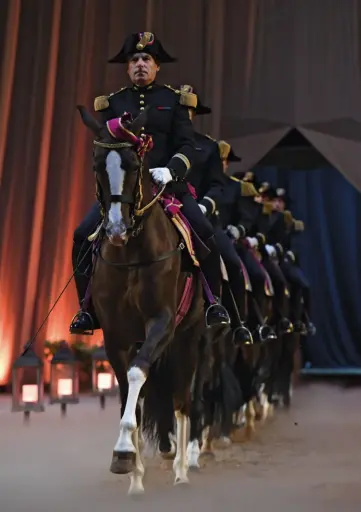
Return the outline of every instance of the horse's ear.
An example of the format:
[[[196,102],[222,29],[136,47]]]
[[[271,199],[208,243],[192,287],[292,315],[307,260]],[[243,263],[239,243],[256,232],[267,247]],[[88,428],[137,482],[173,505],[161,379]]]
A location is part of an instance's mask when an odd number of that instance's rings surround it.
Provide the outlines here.
[[[149,104],[134,120],[131,124],[129,128],[130,131],[136,135],[139,136],[141,129],[145,124],[147,120],[148,112],[150,108]]]
[[[77,105],[77,109],[79,112],[81,116],[83,122],[98,138],[103,128],[103,127],[90,113],[85,107],[81,105]]]

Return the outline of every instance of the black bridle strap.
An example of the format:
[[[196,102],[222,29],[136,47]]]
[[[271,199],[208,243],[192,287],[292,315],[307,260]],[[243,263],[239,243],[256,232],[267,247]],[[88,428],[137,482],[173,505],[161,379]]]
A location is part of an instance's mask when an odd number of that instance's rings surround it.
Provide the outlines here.
[[[113,267],[126,269],[127,268],[137,268],[149,266],[155,263],[166,260],[177,253],[181,251],[185,248],[185,244],[181,241],[178,245],[176,249],[165,253],[161,255],[157,258],[153,260],[125,264],[121,263],[112,262],[105,260],[101,253],[101,247],[98,248],[97,254],[102,262],[108,265]]]
[[[122,194],[123,195],[110,195],[110,202],[113,203],[131,204],[135,204],[134,203],[133,197]]]

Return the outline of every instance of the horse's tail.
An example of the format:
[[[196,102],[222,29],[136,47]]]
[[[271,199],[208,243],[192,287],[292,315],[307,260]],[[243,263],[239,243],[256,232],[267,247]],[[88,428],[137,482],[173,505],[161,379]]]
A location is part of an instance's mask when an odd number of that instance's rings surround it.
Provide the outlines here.
[[[173,394],[171,367],[167,355],[155,363],[150,369],[146,385],[143,407],[143,432],[148,441],[157,446],[159,445],[159,449],[163,452],[170,451],[169,433],[173,433],[174,427]]]

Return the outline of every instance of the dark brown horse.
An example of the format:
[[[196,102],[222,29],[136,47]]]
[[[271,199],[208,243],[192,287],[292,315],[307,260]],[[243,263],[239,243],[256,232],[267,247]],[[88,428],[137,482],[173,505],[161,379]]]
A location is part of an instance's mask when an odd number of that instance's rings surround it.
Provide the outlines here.
[[[84,107],[78,107],[84,124],[94,133],[94,165],[103,211],[103,220],[92,280],[92,302],[103,332],[106,352],[118,380],[121,393],[122,409],[119,437],[114,447],[111,471],[118,474],[131,473],[130,493],[143,492],[144,469],[139,452],[139,432],[141,413],[138,401],[141,393],[144,398],[144,426],[152,435],[155,428],[157,437],[161,429],[163,410],[172,406],[177,424],[177,453],[174,461],[175,483],[186,483],[188,466],[186,453],[187,445],[187,426],[191,405],[191,385],[196,368],[200,341],[205,328],[202,286],[198,274],[184,271],[182,253],[184,246],[177,231],[154,196],[154,187],[143,154],[146,144],[145,139],[137,137],[146,120],[146,110],[132,122],[124,118],[119,120],[124,136],[123,140],[111,136],[107,128],[96,121]],[[176,325],[177,311],[188,279],[192,279],[193,293],[191,305],[180,324]]]

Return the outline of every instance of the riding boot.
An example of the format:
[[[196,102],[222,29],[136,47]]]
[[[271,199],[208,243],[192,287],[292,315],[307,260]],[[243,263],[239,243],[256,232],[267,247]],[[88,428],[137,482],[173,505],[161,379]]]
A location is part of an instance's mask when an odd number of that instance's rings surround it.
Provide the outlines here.
[[[247,344],[252,344],[253,340],[252,335],[242,319],[245,315],[244,309],[245,309],[245,290],[244,290],[241,298],[239,293],[234,293],[236,287],[232,287],[230,282],[225,281],[223,287],[222,299],[227,308],[230,313],[231,321],[231,325],[233,332],[233,340],[236,345]]]
[[[80,309],[72,319],[69,330],[71,334],[92,335],[94,331],[94,321],[92,315],[85,308],[84,301],[90,281],[92,270],[92,253],[90,244],[87,240],[81,243],[73,242],[72,258],[73,270],[75,272],[74,276],[80,308]]]
[[[201,268],[209,287],[217,303],[209,305],[206,311],[206,323],[207,327],[211,327],[221,325],[230,325],[230,318],[226,309],[222,306],[220,301],[221,293],[221,281],[222,279],[220,263],[220,254],[217,246],[215,242],[214,235],[208,239],[206,244],[210,251],[206,258],[201,263]]]
[[[259,286],[253,286],[253,291],[249,302],[250,308],[253,314],[254,322],[254,330],[256,333],[256,339],[261,342],[271,341],[277,339],[277,336],[273,328],[268,324],[266,320],[262,314],[260,304],[263,304],[264,300],[269,298],[265,297],[264,287],[260,288]]]
[[[310,336],[314,336],[316,333],[316,327],[310,318],[310,291],[308,288],[303,290],[303,307],[304,315],[306,326],[307,334]]]

